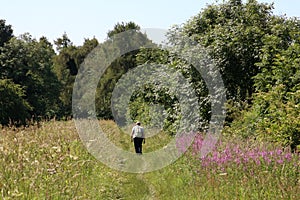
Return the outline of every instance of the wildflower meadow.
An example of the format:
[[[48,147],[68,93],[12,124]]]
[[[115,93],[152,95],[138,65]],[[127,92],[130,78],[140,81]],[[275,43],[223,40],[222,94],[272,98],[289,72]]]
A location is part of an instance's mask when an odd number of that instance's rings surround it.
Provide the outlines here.
[[[190,148],[177,160],[170,165],[159,170],[147,173],[129,173],[113,170],[96,159],[88,152],[79,138],[73,121],[51,121],[28,127],[7,127],[1,129],[0,140],[0,190],[1,199],[184,199],[290,199],[300,199],[300,187],[299,174],[300,158],[298,153],[291,153],[289,149],[262,142],[234,138],[220,137],[212,151],[204,157],[200,156],[199,152],[203,144],[204,135],[197,134]],[[113,121],[100,121],[101,126],[105,132],[109,133],[110,140],[123,149],[134,152],[133,145],[130,141],[129,135],[121,131]],[[170,141],[171,137],[163,132],[152,137],[148,138],[144,148],[145,153],[160,149]],[[179,150],[180,144],[186,142],[177,140]]]

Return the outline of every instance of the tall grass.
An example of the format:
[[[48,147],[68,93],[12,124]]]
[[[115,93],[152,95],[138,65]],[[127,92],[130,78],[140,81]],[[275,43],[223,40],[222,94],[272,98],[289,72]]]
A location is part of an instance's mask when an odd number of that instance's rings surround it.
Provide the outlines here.
[[[50,122],[44,122],[39,126],[32,126],[25,128],[2,128],[0,136],[0,183],[1,199],[300,199],[299,164],[299,156],[286,151],[279,152],[280,149],[261,143],[252,143],[224,138],[215,150],[205,158],[201,158],[197,153],[202,141],[201,136],[197,137],[192,147],[179,159],[171,165],[160,170],[143,174],[132,174],[113,170],[98,161],[88,153],[78,136],[72,121],[54,121]],[[133,145],[130,141],[129,133],[125,134],[111,121],[101,121],[101,126],[115,144],[129,151],[134,151]],[[146,153],[162,147],[171,139],[168,135],[162,133],[146,140],[143,151]],[[245,158],[249,158],[246,163]]]

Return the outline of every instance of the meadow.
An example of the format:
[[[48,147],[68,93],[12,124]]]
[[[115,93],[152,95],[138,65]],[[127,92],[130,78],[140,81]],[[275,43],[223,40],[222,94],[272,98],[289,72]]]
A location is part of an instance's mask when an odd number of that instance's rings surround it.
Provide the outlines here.
[[[2,127],[0,137],[0,188],[1,194],[0,199],[198,199],[300,199],[300,159],[299,154],[293,154],[287,149],[260,141],[243,140],[238,138],[222,137],[212,152],[204,158],[200,157],[198,153],[203,141],[203,136],[199,134],[188,151],[171,165],[156,171],[141,174],[127,173],[114,170],[98,161],[86,150],[77,133],[73,121],[50,121],[27,127]],[[100,121],[102,127],[116,145],[128,151],[134,151],[129,135],[122,132],[113,121]],[[146,153],[162,147],[171,139],[169,135],[162,133],[147,139],[144,149]]]

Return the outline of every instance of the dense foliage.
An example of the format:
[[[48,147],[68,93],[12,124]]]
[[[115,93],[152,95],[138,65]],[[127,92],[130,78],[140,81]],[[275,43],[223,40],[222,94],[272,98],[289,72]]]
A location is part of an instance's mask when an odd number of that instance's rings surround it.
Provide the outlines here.
[[[211,5],[204,9],[196,16],[191,19],[181,27],[174,27],[170,32],[171,37],[170,41],[176,44],[176,37],[172,38],[173,35],[183,34],[190,37],[207,48],[209,51],[223,77],[224,84],[227,90],[227,125],[229,126],[224,133],[228,133],[247,137],[252,136],[255,138],[267,139],[285,145],[290,145],[294,151],[300,143],[299,108],[299,85],[300,81],[299,76],[300,71],[299,54],[299,49],[300,21],[295,18],[287,18],[284,16],[277,16],[272,13],[273,5],[261,4],[254,0],[250,0],[243,4],[241,0],[232,0],[223,3],[224,4]]]
[[[78,47],[72,44],[72,43],[66,34],[63,34],[63,36],[55,41],[57,48],[58,53],[53,59],[53,69],[62,87],[60,91],[59,98],[59,110],[57,114],[59,117],[63,117],[67,118],[72,116],[72,97],[73,85],[77,74],[81,64],[84,60],[87,55],[99,44],[96,38],[90,39],[85,39],[84,44]]]
[[[7,123],[9,118],[12,122],[25,121],[25,120],[54,117],[58,110],[58,102],[56,97],[58,96],[60,88],[60,84],[52,70],[53,64],[52,60],[55,54],[51,44],[46,39],[41,37],[39,41],[32,39],[30,35],[24,34],[17,38],[13,37],[0,48],[0,65],[1,67],[0,76],[2,80],[12,80],[10,81],[2,82],[5,89],[3,90],[9,90],[10,86],[15,84],[14,88],[20,88],[15,91],[19,94],[18,96],[23,98],[23,102],[27,102],[31,109],[21,109],[19,113],[7,111],[7,113],[1,117],[6,120],[2,121]],[[15,104],[20,104],[20,98],[13,98],[6,95],[6,99],[3,97],[2,105]],[[8,107],[1,107],[1,109],[8,109]],[[13,101],[5,101],[10,99]]]
[[[245,137],[253,136],[257,139],[266,139],[290,146],[294,149],[299,145],[300,123],[299,125],[300,71],[299,67],[300,61],[300,23],[299,19],[273,15],[273,4],[259,3],[255,0],[249,0],[245,3],[241,0],[229,0],[221,3],[209,5],[181,26],[174,26],[167,34],[169,42],[174,49],[178,49],[182,45],[179,36],[187,37],[205,47],[221,74],[226,88],[227,98],[227,127],[224,133],[228,134],[241,135]],[[27,33],[17,37],[13,35],[13,30],[11,26],[6,24],[5,20],[0,20],[0,88],[1,92],[0,103],[0,123],[6,125],[10,123],[24,124],[31,120],[72,117],[72,92],[75,79],[81,64],[88,55],[99,45],[107,45],[111,39],[118,43],[123,43],[113,36],[127,30],[136,29],[135,34],[141,39],[139,46],[148,45],[153,45],[146,35],[140,31],[140,27],[133,22],[116,24],[113,30],[108,31],[108,39],[101,44],[94,38],[85,40],[82,46],[75,46],[66,34],[54,41],[55,48],[45,37],[34,39]],[[100,81],[96,93],[96,112],[98,118],[113,119],[111,108],[111,99],[112,93],[119,79],[126,73],[137,66],[152,63],[163,64],[181,72],[195,90],[200,106],[199,112],[206,123],[211,118],[211,105],[206,84],[202,77],[194,67],[168,50],[142,48],[127,53],[110,64]],[[142,120],[146,123],[152,121],[149,117],[152,104],[159,104],[168,110],[164,127],[176,122],[180,116],[176,106],[177,102],[168,92],[168,88],[157,88],[148,84],[142,91],[136,91],[131,99],[129,116],[134,120]]]

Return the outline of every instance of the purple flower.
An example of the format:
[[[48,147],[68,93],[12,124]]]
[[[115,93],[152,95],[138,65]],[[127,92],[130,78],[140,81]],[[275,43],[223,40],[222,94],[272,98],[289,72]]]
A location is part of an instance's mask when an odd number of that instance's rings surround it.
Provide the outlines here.
[[[284,158],[289,161],[292,159],[292,154],[290,153],[286,153],[288,154],[285,154]]]
[[[285,162],[281,159],[280,159],[278,160],[277,161],[278,164],[283,164]]]
[[[256,165],[260,165],[261,163],[262,162],[258,159],[255,160]]]
[[[265,160],[268,165],[272,162],[269,158],[266,158]]]
[[[278,155],[280,155],[284,152],[280,149],[277,149],[276,154]]]

